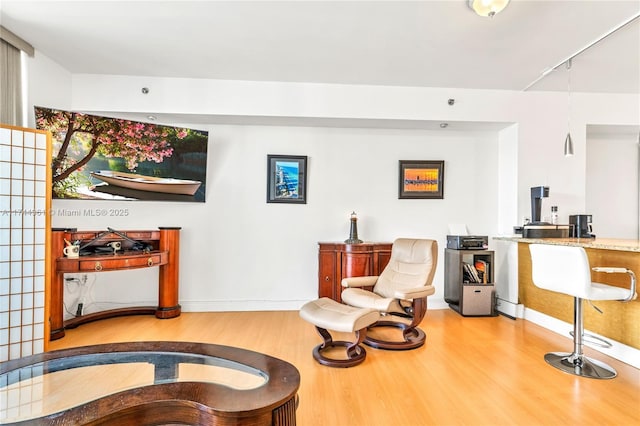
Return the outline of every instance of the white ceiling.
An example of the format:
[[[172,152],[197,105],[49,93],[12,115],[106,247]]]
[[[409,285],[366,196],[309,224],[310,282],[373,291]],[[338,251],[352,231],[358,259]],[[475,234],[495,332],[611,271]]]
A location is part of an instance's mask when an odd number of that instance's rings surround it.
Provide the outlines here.
[[[428,1],[172,1],[51,1],[0,0],[0,24],[73,73],[87,73],[244,80],[488,89],[523,90],[542,75],[545,70],[555,66],[630,18],[640,16],[640,1],[581,1],[513,0],[504,11],[493,18],[481,18],[468,9],[466,0]],[[574,59],[571,74],[571,91],[631,93],[640,93],[640,18],[635,20]],[[567,90],[567,70],[563,64],[527,90]]]

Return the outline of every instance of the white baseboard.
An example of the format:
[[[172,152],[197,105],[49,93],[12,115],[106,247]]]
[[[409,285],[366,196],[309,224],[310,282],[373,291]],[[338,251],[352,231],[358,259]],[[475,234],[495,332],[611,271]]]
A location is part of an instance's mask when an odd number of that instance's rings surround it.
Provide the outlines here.
[[[585,332],[604,339],[608,341],[612,344],[612,348],[604,348],[584,342],[584,345],[619,360],[636,368],[640,368],[640,350],[623,344],[606,337],[585,329]],[[568,323],[539,312],[526,307],[524,310],[524,319],[532,322],[558,334],[565,336],[569,339],[572,339],[568,332],[573,330],[573,324]],[[571,352],[572,348],[571,343],[568,343],[566,351]]]
[[[498,298],[496,301],[496,310],[505,315],[512,318],[523,318],[524,312],[524,305],[515,303],[502,299]]]

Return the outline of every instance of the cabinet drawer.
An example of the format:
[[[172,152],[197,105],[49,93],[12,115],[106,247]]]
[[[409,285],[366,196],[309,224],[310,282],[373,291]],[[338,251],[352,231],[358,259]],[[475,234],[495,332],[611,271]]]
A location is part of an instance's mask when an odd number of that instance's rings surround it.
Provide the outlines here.
[[[106,257],[102,259],[93,259],[81,260],[79,263],[79,271],[98,272],[108,270],[130,269],[135,268],[151,267],[166,264],[166,256],[162,253],[152,253],[152,254],[121,258],[115,257]]]
[[[471,316],[489,316],[493,314],[493,305],[494,285],[463,285],[462,288],[461,314]]]

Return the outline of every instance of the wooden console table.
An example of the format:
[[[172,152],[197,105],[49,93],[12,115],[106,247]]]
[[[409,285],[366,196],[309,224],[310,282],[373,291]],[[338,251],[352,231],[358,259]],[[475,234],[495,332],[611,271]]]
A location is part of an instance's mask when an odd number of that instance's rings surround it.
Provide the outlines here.
[[[341,280],[348,277],[380,275],[390,260],[392,243],[382,242],[368,242],[356,244],[350,244],[335,242],[318,242],[319,248],[318,293],[319,297],[328,297],[341,303]]]
[[[179,276],[179,243],[180,227],[162,227],[157,230],[127,231],[78,231],[74,229],[53,229],[51,243],[52,260],[51,264],[50,325],[50,339],[54,340],[64,337],[66,328],[73,328],[85,323],[97,320],[119,316],[130,315],[153,314],[159,319],[173,318],[180,315],[181,308],[178,302]],[[63,317],[64,285],[64,273],[82,273],[101,272],[152,267],[159,266],[158,299],[158,306],[132,307],[108,310],[83,315],[64,321]],[[92,253],[73,258],[63,256],[63,249],[66,245],[65,240],[69,242],[79,242],[81,247],[96,239],[91,246],[106,247],[110,243],[117,242],[121,244],[122,250],[117,251]],[[132,240],[139,242],[136,246]]]

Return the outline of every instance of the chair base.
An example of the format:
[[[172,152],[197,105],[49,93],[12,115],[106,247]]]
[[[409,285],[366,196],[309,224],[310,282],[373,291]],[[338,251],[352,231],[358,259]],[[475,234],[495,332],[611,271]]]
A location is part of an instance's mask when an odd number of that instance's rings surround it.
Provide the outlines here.
[[[415,349],[423,346],[426,340],[426,334],[420,328],[414,327],[412,328],[408,325],[403,323],[392,321],[378,321],[369,327],[369,329],[376,327],[394,327],[399,328],[403,331],[404,341],[389,341],[375,338],[367,334],[363,343],[369,346],[377,349],[394,350],[406,350]]]
[[[332,367],[345,368],[358,365],[364,361],[366,357],[366,351],[362,346],[354,345],[354,342],[342,341],[331,341],[329,342],[325,342],[317,346],[313,350],[313,356],[316,361],[322,365]],[[343,347],[347,348],[347,359],[338,359],[330,358],[324,355],[323,352],[334,347]]]
[[[611,379],[617,376],[616,370],[604,363],[587,357],[583,355],[577,355],[573,353],[565,353],[555,352],[545,354],[544,358],[547,363],[563,372],[582,377],[600,379]]]

